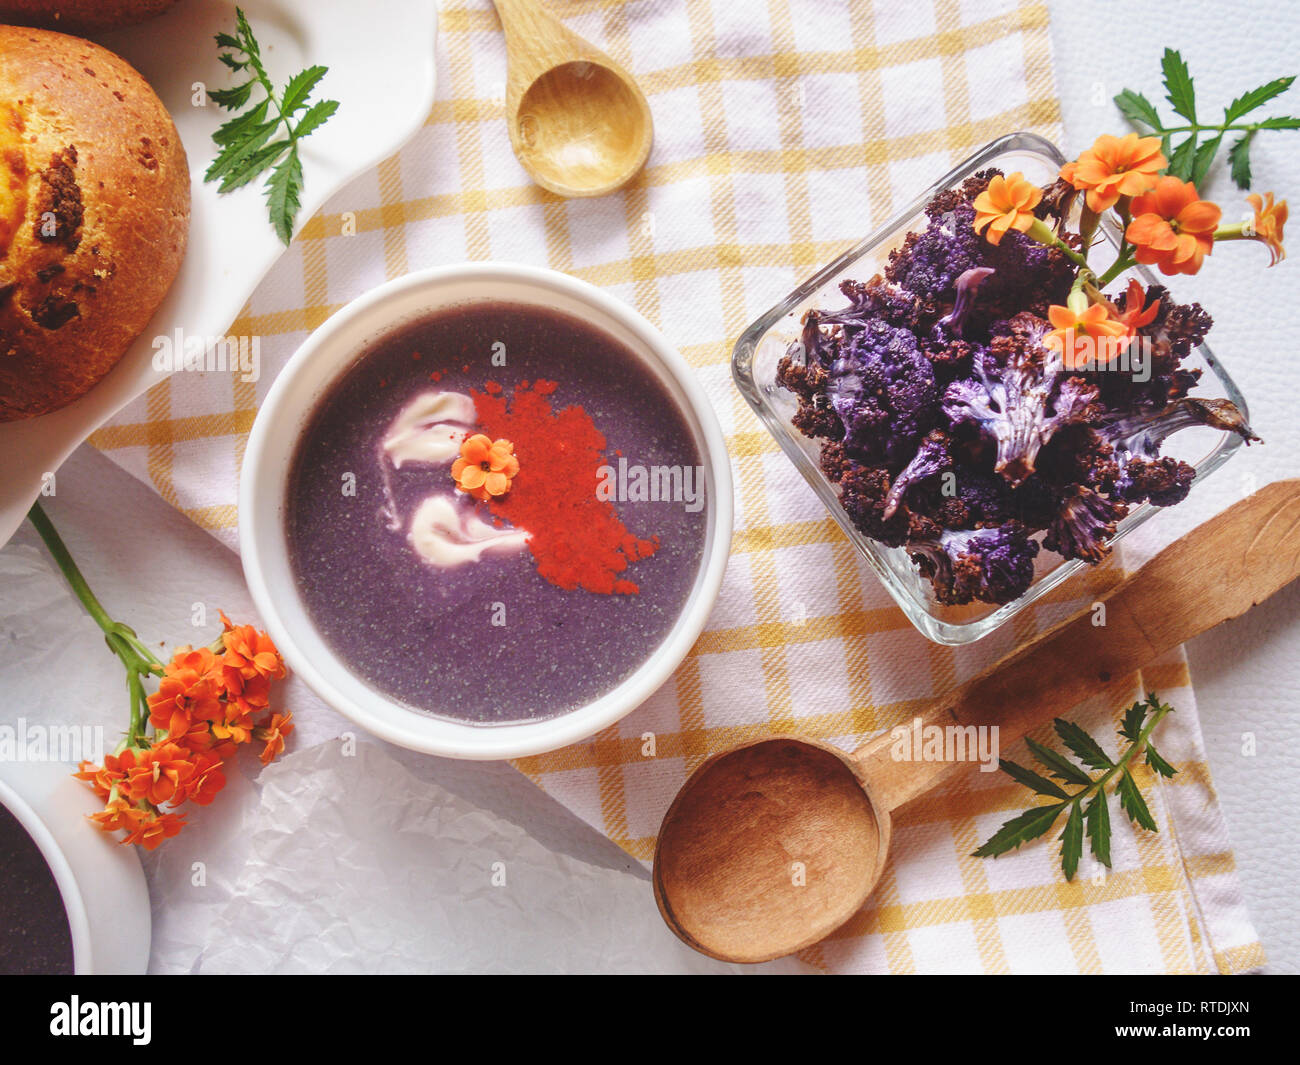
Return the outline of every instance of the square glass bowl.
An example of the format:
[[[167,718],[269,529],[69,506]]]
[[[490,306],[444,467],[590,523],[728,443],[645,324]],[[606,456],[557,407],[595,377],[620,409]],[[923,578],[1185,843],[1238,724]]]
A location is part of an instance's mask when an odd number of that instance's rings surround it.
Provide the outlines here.
[[[737,387],[784,452],[823,501],[831,515],[912,622],[926,636],[941,644],[960,645],[979,640],[1089,564],[1065,559],[1043,548],[1038,555],[1034,582],[1022,596],[1004,605],[977,603],[964,606],[941,605],[904,548],[888,548],[859,532],[839,503],[837,488],[819,468],[820,441],[804,436],[790,421],[798,406],[795,396],[776,382],[777,364],[797,337],[806,310],[839,308],[847,302],[837,288],[846,279],[865,281],[884,270],[889,252],[901,246],[908,232],[926,226],[924,208],[937,192],[957,185],[974,173],[993,166],[1007,173],[1020,171],[1037,185],[1053,180],[1065,160],[1054,144],[1032,133],[1016,132],[993,141],[938,180],[880,229],[825,267],[755,321],[738,340],[733,351],[732,370]],[[1244,443],[1236,434],[1196,426],[1171,435],[1162,452],[1188,462],[1197,470],[1194,486],[1224,463]],[[1182,364],[1204,371],[1193,395],[1231,400],[1248,419],[1248,411],[1239,390],[1207,346],[1199,345]],[[1162,509],[1145,503],[1133,508],[1120,523],[1112,544]],[[1123,276],[1137,277],[1145,287],[1159,280],[1142,266]]]

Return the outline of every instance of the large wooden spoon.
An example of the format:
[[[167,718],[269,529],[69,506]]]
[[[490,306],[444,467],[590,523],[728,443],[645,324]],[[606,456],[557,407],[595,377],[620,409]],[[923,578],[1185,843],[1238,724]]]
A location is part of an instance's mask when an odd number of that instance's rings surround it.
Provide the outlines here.
[[[563,26],[536,0],[493,0],[506,35],[508,58],[506,109],[512,148],[523,166],[540,186],[565,197],[602,196],[624,185],[644,167],[653,142],[653,124],[648,102],[633,78],[611,58]]]
[[[897,743],[887,732],[852,754],[826,744],[793,737],[768,738],[710,757],[686,782],[666,814],[658,837],[653,874],[655,896],[665,921],[680,938],[703,953],[728,961],[758,962],[789,954],[824,938],[860,909],[875,887],[886,863],[893,813],[971,762],[967,761],[899,761],[893,756]],[[1094,624],[1100,612],[1091,610],[1057,625],[921,712],[923,726],[997,726],[1001,748],[1183,641],[1241,614],[1300,575],[1300,480],[1270,484],[1174,543],[1105,595],[1105,625]]]

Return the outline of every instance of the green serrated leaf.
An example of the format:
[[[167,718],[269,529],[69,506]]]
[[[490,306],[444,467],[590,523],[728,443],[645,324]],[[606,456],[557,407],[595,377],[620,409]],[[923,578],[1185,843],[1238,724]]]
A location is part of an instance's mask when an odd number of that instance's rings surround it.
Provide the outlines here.
[[[1225,110],[1224,125],[1231,124],[1238,118],[1259,107],[1264,103],[1286,91],[1296,79],[1293,75],[1273,80],[1236,98]]]
[[[1208,140],[1199,147],[1196,152],[1190,179],[1193,184],[1199,189],[1203,187],[1214,159],[1225,134],[1219,133],[1218,135]]]
[[[1238,139],[1230,148],[1229,157],[1232,178],[1237,187],[1249,190],[1252,179],[1252,174],[1249,156],[1251,142],[1254,136],[1254,132],[1248,132]]]
[[[1109,769],[1114,765],[1113,761],[1088,733],[1075,723],[1058,718],[1053,722],[1057,734],[1076,757],[1086,765],[1094,769]]]
[[[1197,122],[1195,108],[1195,94],[1193,82],[1186,64],[1178,51],[1166,48],[1162,57],[1161,65],[1168,99],[1175,112],[1187,119],[1194,126]]]
[[[1137,784],[1127,768],[1121,774],[1117,790],[1122,808],[1127,814],[1132,822],[1151,831],[1159,831]]]
[[[1167,779],[1172,778],[1178,771],[1163,758],[1148,741],[1145,752],[1145,761],[1148,766]]]
[[[307,110],[294,128],[294,136],[299,139],[312,133],[334,115],[338,109],[339,105],[338,101],[330,100],[316,102]]]
[[[291,116],[304,106],[311,92],[328,71],[328,67],[317,65],[305,69],[292,77],[286,85],[281,98],[281,111],[287,117]]]
[[[247,61],[242,61],[235,58],[230,53],[220,53],[217,59],[230,69],[237,72],[246,69],[248,65]]]
[[[1111,839],[1111,825],[1107,797],[1102,791],[1097,791],[1084,813],[1091,854],[1106,867],[1111,867],[1110,843]]]
[[[212,181],[224,178],[232,174],[238,174],[247,159],[262,148],[271,138],[279,127],[278,120],[271,120],[251,130],[248,136],[229,146],[217,156],[205,173],[205,181]]]
[[[1184,181],[1189,180],[1195,160],[1197,136],[1194,132],[1186,138],[1174,151],[1170,158],[1167,173]]]
[[[236,31],[242,46],[250,56],[260,55],[260,49],[249,23],[242,9],[237,6],[235,10],[236,18]]]
[[[295,146],[275,167],[267,184],[268,210],[273,227],[283,243],[287,246],[291,243],[294,222],[300,206],[300,193],[303,180],[301,163]]]
[[[242,52],[244,51],[242,44],[235,36],[225,32],[219,32],[215,35],[214,39],[219,47],[226,48]]]
[[[1154,131],[1163,127],[1154,105],[1142,94],[1133,90],[1125,89],[1113,98],[1116,105],[1128,120],[1135,125],[1144,126]]]
[[[222,194],[244,186],[263,174],[274,164],[290,145],[288,140],[281,139],[265,145],[242,160],[238,169],[230,171],[222,180],[218,190]]]
[[[1259,128],[1263,129],[1278,130],[1291,130],[1300,129],[1300,117],[1286,116],[1277,116],[1261,120],[1258,124]]]
[[[1147,704],[1143,702],[1134,702],[1125,712],[1123,723],[1118,730],[1120,735],[1135,743],[1139,735],[1147,713]]]
[[[1062,755],[1027,737],[1027,744],[1037,760],[1049,770],[1050,774],[1065,783],[1087,785],[1092,783],[1092,779],[1082,770]]]
[[[1060,836],[1062,868],[1067,882],[1072,881],[1077,869],[1082,852],[1083,830],[1083,819],[1079,804],[1073,803],[1066,823]]]
[[[1023,766],[1005,759],[999,759],[999,767],[1020,784],[1040,794],[1067,800],[1070,796],[1056,783]]]
[[[978,857],[995,857],[1014,849],[1049,832],[1066,803],[1031,808],[1004,823],[992,837],[972,855]]]
[[[223,147],[239,143],[243,139],[250,135],[265,122],[270,101],[263,100],[252,109],[237,115],[218,128],[212,135],[214,142]]]
[[[256,79],[252,79],[247,82],[228,89],[212,89],[208,91],[209,98],[221,108],[229,110],[240,108],[248,102],[253,86],[257,84]]]

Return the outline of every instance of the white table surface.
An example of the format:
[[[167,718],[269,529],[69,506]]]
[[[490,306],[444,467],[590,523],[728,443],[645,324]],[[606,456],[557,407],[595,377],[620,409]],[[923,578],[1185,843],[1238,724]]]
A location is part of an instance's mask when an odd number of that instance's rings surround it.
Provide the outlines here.
[[[1300,807],[1290,783],[1300,759],[1300,586],[1295,584],[1249,614],[1189,643],[1188,653],[1212,775],[1223,805],[1250,909],[1274,972],[1300,972],[1300,925],[1294,885],[1300,872]],[[1179,49],[1188,62],[1204,115],[1213,115],[1239,93],[1279,76],[1300,74],[1300,7],[1277,0],[1234,2],[1198,0],[1168,4],[1051,0],[1052,33],[1068,155],[1085,148],[1099,132],[1122,130],[1111,98],[1124,87],[1142,91],[1168,115],[1159,79],[1160,56],[1166,46]],[[1300,423],[1295,406],[1300,377],[1292,336],[1300,318],[1300,255],[1267,271],[1264,249],[1226,246],[1214,254],[1195,278],[1176,278],[1175,293],[1202,301],[1216,321],[1209,342],[1250,403],[1251,422],[1266,444],[1246,449],[1166,517],[1187,528],[1207,518],[1251,486],[1300,475]],[[1252,152],[1255,192],[1273,190],[1300,206],[1300,132],[1260,134]],[[1218,163],[1204,194],[1225,207],[1225,216],[1236,218],[1241,195]],[[1300,114],[1300,81],[1285,94],[1260,114]],[[1244,734],[1253,733],[1257,754],[1242,755]],[[1290,242],[1295,249],[1300,221],[1293,218]],[[1096,33],[1102,25],[1116,28],[1108,38]]]
[[[1274,971],[1300,972],[1300,940],[1293,886],[1300,869],[1300,806],[1285,783],[1300,762],[1300,586],[1293,586],[1253,613],[1194,641],[1189,652],[1211,767],[1228,820],[1247,897]],[[1158,58],[1165,43],[1183,49],[1206,101],[1223,102],[1251,84],[1300,69],[1300,19],[1281,4],[1183,4],[1171,29],[1166,7],[1053,1],[1053,32],[1069,153],[1085,147],[1097,132],[1121,127],[1108,98],[1127,85],[1158,97]],[[192,602],[220,605],[236,619],[254,617],[236,557],[101,455],[83,446],[58,474],[58,497],[49,504],[62,532],[104,603],[144,634],[176,635],[187,623]],[[1294,262],[1266,272],[1262,248],[1223,249],[1196,279],[1180,279],[1177,292],[1206,300],[1216,320],[1212,344],[1251,402],[1252,423],[1268,443],[1244,453],[1179,509],[1178,521],[1191,526],[1241,494],[1247,475],[1266,481],[1300,474],[1300,420],[1292,411],[1299,377],[1285,332],[1296,323],[1299,268]],[[507,765],[403,758],[422,775],[517,826],[547,847],[645,881],[646,875],[630,858]],[[99,699],[112,722],[121,687],[119,668],[87,621],[60,656],[60,691]],[[1300,202],[1300,134],[1275,133],[1260,138],[1255,153],[1258,189],[1273,189]],[[1121,21],[1123,47],[1109,47],[1092,32],[1107,12]],[[1226,204],[1236,199],[1224,177],[1208,191]],[[31,551],[36,538],[26,527],[8,551]],[[1253,733],[1258,751],[1252,758],[1242,755],[1243,733]],[[658,920],[647,882],[644,886],[645,920]],[[0,691],[9,689],[5,653],[0,650]],[[1288,110],[1300,113],[1300,88],[1295,88]],[[48,577],[52,596],[60,579],[51,568]]]

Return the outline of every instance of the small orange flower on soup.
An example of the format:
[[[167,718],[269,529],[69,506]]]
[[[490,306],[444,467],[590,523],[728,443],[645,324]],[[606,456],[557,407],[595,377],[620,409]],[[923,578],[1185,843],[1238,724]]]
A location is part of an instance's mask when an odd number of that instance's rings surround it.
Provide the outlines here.
[[[459,489],[482,501],[501,496],[510,490],[512,479],[519,473],[519,463],[513,452],[513,443],[504,439],[492,440],[484,434],[474,434],[462,443],[459,456],[452,465],[451,473]]]
[[[1108,307],[1102,304],[1091,304],[1080,314],[1067,306],[1053,305],[1049,307],[1049,319],[1053,327],[1045,339],[1046,346],[1061,352],[1065,368],[1071,371],[1094,368],[1108,363],[1118,356],[1123,347],[1119,339],[1126,335],[1126,327],[1114,319]]]
[[[1155,185],[1158,173],[1168,163],[1161,151],[1161,140],[1155,137],[1139,138],[1135,132],[1120,138],[1107,134],[1100,135],[1092,146],[1081,154],[1078,160],[1061,167],[1060,176],[1078,190],[1085,190],[1088,207],[1099,214],[1115,205],[1121,196],[1136,196],[1148,191]]]
[[[1287,201],[1283,200],[1274,203],[1274,193],[1268,192],[1262,197],[1256,193],[1245,197],[1253,208],[1255,213],[1250,225],[1256,239],[1266,244],[1271,254],[1270,267],[1285,259],[1285,250],[1283,246],[1284,228],[1289,212]]]
[[[991,244],[998,245],[1008,229],[1026,232],[1035,220],[1034,209],[1042,199],[1042,190],[1026,179],[1020,171],[1007,176],[997,175],[993,177],[986,189],[977,196],[973,203],[976,213],[973,227],[978,232],[986,229],[985,235]]]
[[[1125,237],[1136,246],[1135,256],[1138,262],[1157,266],[1166,275],[1195,273],[1200,269],[1204,256],[1212,251],[1214,233],[1219,224],[1222,212],[1217,205],[1199,199],[1194,185],[1171,176],[1161,177],[1151,192],[1135,198],[1132,204],[1132,219],[1125,232]]]

